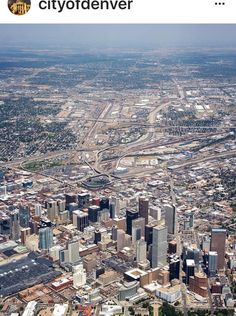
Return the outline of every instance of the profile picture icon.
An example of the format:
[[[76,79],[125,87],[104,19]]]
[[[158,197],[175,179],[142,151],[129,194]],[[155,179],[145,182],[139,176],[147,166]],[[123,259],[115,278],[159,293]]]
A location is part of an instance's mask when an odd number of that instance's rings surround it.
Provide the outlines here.
[[[23,15],[27,13],[30,9],[31,5],[31,0],[8,0],[8,7],[11,12],[16,15]]]

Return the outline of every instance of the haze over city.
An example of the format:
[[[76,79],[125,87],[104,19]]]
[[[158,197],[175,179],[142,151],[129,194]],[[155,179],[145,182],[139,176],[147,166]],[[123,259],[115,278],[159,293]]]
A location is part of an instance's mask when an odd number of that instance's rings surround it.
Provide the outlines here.
[[[236,109],[236,25],[0,25],[0,284],[0,316],[116,316],[235,316],[236,294]]]

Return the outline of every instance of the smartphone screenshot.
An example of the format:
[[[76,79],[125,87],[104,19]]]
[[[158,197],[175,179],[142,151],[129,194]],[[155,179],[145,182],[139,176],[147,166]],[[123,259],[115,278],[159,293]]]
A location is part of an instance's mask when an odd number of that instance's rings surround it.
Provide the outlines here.
[[[236,6],[233,0],[34,0],[1,0],[0,5],[0,316],[210,316],[236,316],[236,83]]]

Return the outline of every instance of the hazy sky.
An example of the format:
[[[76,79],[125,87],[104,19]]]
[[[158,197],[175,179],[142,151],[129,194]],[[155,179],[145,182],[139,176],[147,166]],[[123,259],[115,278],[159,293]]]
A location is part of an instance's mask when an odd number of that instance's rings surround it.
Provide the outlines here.
[[[226,25],[228,24],[219,25],[198,25],[190,24],[176,25],[166,24],[144,25],[123,25],[119,24],[107,25],[93,25],[90,24],[86,25],[0,25],[0,46],[9,46],[20,45],[31,48],[33,47],[42,48],[53,47],[76,48],[80,47],[89,48],[133,48],[152,48],[180,46],[217,46],[236,47],[236,24]]]

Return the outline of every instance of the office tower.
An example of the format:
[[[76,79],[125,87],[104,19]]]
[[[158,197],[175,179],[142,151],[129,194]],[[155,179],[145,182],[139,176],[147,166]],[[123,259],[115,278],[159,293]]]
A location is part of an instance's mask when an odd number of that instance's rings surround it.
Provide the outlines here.
[[[110,205],[111,203],[115,205],[115,217],[118,216],[119,216],[120,210],[120,201],[118,197],[111,197],[110,200]]]
[[[83,269],[83,264],[80,264],[73,267],[73,286],[76,288],[78,288],[86,284],[86,272],[84,268]]]
[[[74,193],[68,193],[66,194],[65,195],[66,207],[67,211],[69,208],[69,204],[74,203],[76,203],[78,209],[78,202],[77,195]]]
[[[149,225],[145,225],[145,241],[147,242],[147,246],[151,245],[152,244],[153,236],[153,229],[155,226],[151,224],[147,224]]]
[[[42,208],[41,204],[36,204],[35,207],[35,215],[41,217],[42,213]]]
[[[60,258],[60,264],[70,264],[72,265],[77,263],[80,262],[81,258],[79,252],[80,243],[79,240],[72,240],[68,242],[65,249],[60,250],[59,256]]]
[[[57,200],[57,208],[59,213],[61,213],[65,212],[66,206],[66,201],[64,200]]]
[[[49,250],[53,245],[53,232],[51,227],[46,227],[44,228],[40,228],[39,231],[39,249],[44,250]]]
[[[190,229],[191,228],[193,228],[194,224],[194,215],[193,211],[188,211],[185,213],[187,219],[188,219]]]
[[[170,280],[171,282],[174,279],[179,279],[180,275],[180,261],[179,257],[175,256],[172,256],[170,259],[169,265],[169,269],[170,275],[169,274]]]
[[[47,210],[47,216],[50,221],[55,222],[58,218],[58,209],[57,202],[53,200],[47,200],[45,203],[45,207]]]
[[[67,264],[65,263],[72,264],[72,265],[77,263],[81,260],[79,252],[79,248],[80,244],[79,240],[71,240],[67,242],[66,248],[60,251],[60,264]]]
[[[78,210],[73,212],[73,225],[76,226],[79,231],[83,232],[85,227],[89,226],[88,214],[82,211]]]
[[[103,221],[104,222],[108,221],[110,218],[110,213],[108,209],[104,209],[98,212],[98,221],[101,222]]]
[[[19,211],[17,210],[15,210],[10,213],[10,239],[14,240],[18,240],[20,237],[20,230],[19,215]]]
[[[148,198],[142,196],[140,197],[139,198],[139,205],[138,203],[139,216],[144,218],[145,220],[145,225],[149,224],[148,223],[148,214],[149,206],[149,202]]]
[[[155,206],[151,206],[149,209],[149,212],[152,217],[158,221],[162,220],[161,219],[161,208]]]
[[[137,263],[146,262],[147,258],[146,254],[147,248],[147,243],[142,239],[138,241],[136,245],[136,259]]]
[[[221,270],[225,268],[225,255],[226,237],[226,229],[212,229],[211,236],[211,245],[210,247],[211,251],[216,251],[218,255],[217,265],[217,269]]]
[[[100,208],[101,210],[106,209],[110,210],[109,209],[109,198],[107,197],[102,197],[100,200]]]
[[[95,230],[94,235],[94,243],[96,244],[101,241],[101,231],[99,230]]]
[[[110,218],[112,218],[112,219],[116,217],[116,206],[114,202],[111,202],[109,207],[110,209]]]
[[[133,233],[133,229],[138,226],[139,227],[141,228],[141,237],[144,237],[145,235],[145,219],[141,217],[138,218],[132,221],[132,235]]]
[[[88,217],[89,221],[93,222],[94,223],[98,222],[98,216],[100,211],[100,207],[96,205],[91,205],[88,209]]]
[[[126,213],[126,218],[127,228],[126,230],[127,234],[132,235],[132,221],[138,218],[139,214],[138,211],[134,210],[127,210]]]
[[[166,204],[164,205],[165,213],[165,223],[168,229],[168,233],[171,234],[175,235],[177,231],[177,220],[176,207],[173,205]]]
[[[10,217],[4,214],[5,215],[1,215],[0,220],[0,235],[9,235],[10,233],[11,222]]]
[[[132,242],[134,243],[141,239],[142,235],[141,234],[141,226],[137,225],[136,226],[132,228]]]
[[[21,244],[24,245],[25,245],[26,241],[26,239],[29,235],[30,237],[31,231],[30,227],[27,228],[22,228],[20,231]]]
[[[72,220],[73,212],[73,211],[78,210],[78,204],[74,202],[71,203],[68,203],[70,204],[66,205],[66,209],[68,210],[68,216],[70,220]]]
[[[194,276],[195,268],[195,263],[193,259],[187,259],[186,262],[186,284],[189,284],[189,280],[190,276]]]
[[[118,229],[117,232],[117,252],[121,251],[124,248],[125,244],[125,233],[122,229]]]
[[[218,255],[216,251],[209,251],[208,264],[208,275],[212,277],[215,276],[216,272],[217,272],[218,262]]]
[[[29,227],[30,213],[29,207],[25,205],[20,205],[19,210],[19,219],[20,225],[22,228],[26,228]]]
[[[87,193],[79,193],[78,196],[78,207],[81,208],[85,208],[89,206],[90,196],[90,194],[86,192]]]
[[[167,261],[167,250],[168,246],[167,239],[167,227],[165,226],[160,226],[155,226],[153,229],[153,233],[152,252],[152,266],[153,268],[160,267],[166,265]]]
[[[114,226],[113,224],[112,229],[112,239],[113,241],[117,241],[117,230],[118,230],[117,226]]]
[[[176,254],[177,250],[177,244],[176,240],[173,240],[169,242],[168,245],[168,253],[171,254]]]

